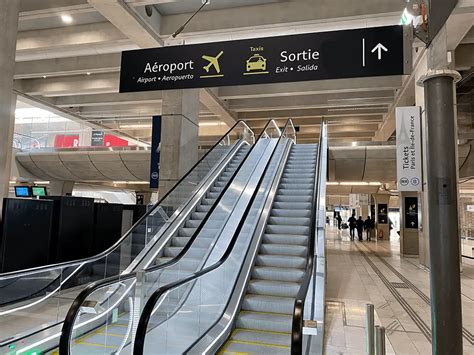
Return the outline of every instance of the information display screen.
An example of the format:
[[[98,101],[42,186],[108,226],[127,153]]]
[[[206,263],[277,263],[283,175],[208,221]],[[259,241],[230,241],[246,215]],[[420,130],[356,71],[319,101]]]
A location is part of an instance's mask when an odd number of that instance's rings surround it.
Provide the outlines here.
[[[31,191],[29,186],[15,186],[15,196],[18,197],[31,197]]]
[[[32,194],[34,197],[41,196],[47,196],[46,187],[42,186],[34,186],[30,189],[32,189]]]

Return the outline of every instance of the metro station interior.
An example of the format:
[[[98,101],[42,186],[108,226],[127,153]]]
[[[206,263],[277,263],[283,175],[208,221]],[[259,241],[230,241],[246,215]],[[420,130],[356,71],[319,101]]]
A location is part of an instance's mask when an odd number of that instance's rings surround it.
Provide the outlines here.
[[[0,311],[0,354],[136,354],[404,354],[474,355],[474,0],[0,0]]]

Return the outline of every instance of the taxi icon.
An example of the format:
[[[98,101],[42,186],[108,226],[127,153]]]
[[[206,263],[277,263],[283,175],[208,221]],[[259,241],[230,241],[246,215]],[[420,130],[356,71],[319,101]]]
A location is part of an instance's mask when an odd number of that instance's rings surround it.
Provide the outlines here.
[[[254,54],[253,56],[249,58],[246,62],[246,70],[247,72],[254,71],[258,70],[259,72],[260,70],[265,71],[266,69],[266,65],[267,59],[262,56],[259,54]]]

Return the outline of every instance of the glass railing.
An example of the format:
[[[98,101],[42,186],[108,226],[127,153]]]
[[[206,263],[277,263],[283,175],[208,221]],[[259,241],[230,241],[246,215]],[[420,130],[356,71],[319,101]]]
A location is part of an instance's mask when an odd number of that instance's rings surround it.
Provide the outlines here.
[[[211,178],[215,168],[239,144],[253,144],[255,140],[253,132],[244,122],[239,121],[147,214],[113,246],[106,251],[94,257],[74,262],[65,263],[18,272],[9,273],[0,275],[0,353],[7,347],[17,347],[17,341],[22,341],[25,335],[40,328],[47,330],[60,324],[77,294],[90,282],[101,280],[131,271],[138,260],[146,255],[147,248],[156,243],[172,224],[206,180]],[[29,350],[23,347],[15,352],[20,354],[22,349]]]
[[[104,335],[95,341],[108,348],[107,353],[120,352],[125,345],[129,344],[134,332],[143,304],[154,291],[161,286],[180,279],[193,273],[200,269],[213,254],[220,254],[219,245],[223,243],[221,237],[237,217],[235,212],[245,195],[246,188],[251,182],[252,175],[261,163],[270,142],[268,138],[269,134],[279,134],[279,130],[272,120],[266,128],[253,148],[252,154],[248,153],[245,161],[229,180],[229,184],[209,211],[205,219],[196,230],[180,253],[173,259],[162,264],[150,264],[146,270],[140,273],[135,273],[94,285],[80,294],[69,311],[62,332],[60,349],[62,353],[82,354],[87,346],[81,341],[84,337],[88,337],[93,329],[98,330]],[[117,336],[108,336],[109,332],[116,335],[117,321],[128,330],[122,334],[120,342]],[[89,304],[102,305],[91,311]],[[113,316],[113,312],[120,314],[118,318]],[[158,260],[155,256],[151,260]]]
[[[209,261],[204,269],[182,280],[156,290],[146,304],[139,322],[134,347],[134,354],[152,354],[154,349],[160,349],[160,354],[169,354],[184,353],[198,339],[221,317],[232,294],[246,256],[249,251],[255,229],[264,210],[265,201],[274,180],[276,171],[281,160],[285,145],[290,144],[289,123],[287,123],[280,138],[272,148],[268,162],[261,170],[257,185],[237,227],[229,237],[229,241],[225,250],[220,257]]]

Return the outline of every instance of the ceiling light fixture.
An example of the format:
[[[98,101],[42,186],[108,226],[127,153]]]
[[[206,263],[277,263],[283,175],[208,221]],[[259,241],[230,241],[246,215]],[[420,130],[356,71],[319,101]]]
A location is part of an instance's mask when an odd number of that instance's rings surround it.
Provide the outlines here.
[[[87,72],[86,75],[89,75],[87,76],[91,75],[91,72]]]
[[[72,16],[71,16],[67,14],[63,14],[62,16],[61,14],[61,20],[64,21],[62,22],[66,24],[70,24],[74,21],[73,20]]]
[[[45,75],[42,76],[44,79],[48,77]]]

